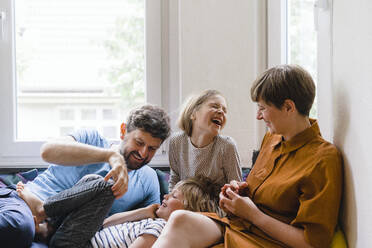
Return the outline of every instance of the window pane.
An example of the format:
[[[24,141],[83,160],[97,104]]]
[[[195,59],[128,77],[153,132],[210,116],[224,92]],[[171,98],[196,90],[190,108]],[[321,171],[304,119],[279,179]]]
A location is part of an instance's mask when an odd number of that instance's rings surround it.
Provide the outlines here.
[[[103,133],[102,131],[103,136],[109,138],[113,138],[118,137],[119,132],[119,128],[118,128],[114,126],[105,126],[107,127],[103,127]]]
[[[67,127],[61,126],[60,129],[59,136],[62,136],[67,135],[73,132],[74,131],[74,127]]]
[[[288,25],[287,29],[288,31],[287,58],[289,64],[297,64],[303,67],[308,71],[309,71],[316,84],[317,81],[317,34],[314,25],[314,6],[315,0],[288,0]],[[311,117],[316,117],[316,99],[310,114]]]
[[[63,121],[74,120],[70,125],[76,126],[81,125],[80,120],[96,120],[93,127],[101,130],[105,124],[102,121],[105,116],[102,107],[107,111],[112,111],[112,124],[119,126],[128,111],[136,105],[143,104],[145,100],[144,62],[144,0],[92,0],[88,1],[78,0],[16,0],[15,5],[16,38],[17,100],[17,139],[39,140],[48,137],[58,136],[61,130],[66,130]],[[62,113],[59,109],[68,107],[74,109],[75,113],[81,113],[80,119],[76,114],[73,119],[71,113]],[[85,105],[98,112],[87,111]],[[32,128],[27,127],[32,123]]]
[[[60,120],[73,120],[75,119],[75,115],[74,110],[70,109],[64,109],[60,110]]]
[[[112,120],[117,118],[116,112],[112,109],[103,109],[102,113],[103,117],[103,120]]]
[[[96,114],[96,110],[94,109],[82,109],[81,114],[81,119],[84,120],[95,120],[97,119]]]

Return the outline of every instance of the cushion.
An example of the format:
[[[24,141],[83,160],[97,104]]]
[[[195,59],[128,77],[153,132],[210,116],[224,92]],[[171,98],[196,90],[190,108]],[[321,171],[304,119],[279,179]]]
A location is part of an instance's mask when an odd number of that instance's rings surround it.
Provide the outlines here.
[[[347,248],[347,245],[346,240],[344,234],[340,228],[337,228],[334,235],[332,242],[330,247],[333,248]]]
[[[251,170],[251,168],[245,167],[243,167],[242,170],[242,181],[246,181],[246,177],[247,178],[249,173]]]
[[[165,171],[159,170],[161,169],[156,169],[156,172],[158,177],[160,188],[160,199],[162,202],[164,195],[169,193],[168,186],[169,188],[169,184],[168,182],[170,177],[170,173]]]
[[[17,182],[21,181],[24,183],[28,183],[26,182],[31,181],[38,175],[38,171],[37,169],[33,169],[25,172],[22,172],[10,174],[1,174],[0,177],[0,187],[5,187],[14,184],[19,183]]]

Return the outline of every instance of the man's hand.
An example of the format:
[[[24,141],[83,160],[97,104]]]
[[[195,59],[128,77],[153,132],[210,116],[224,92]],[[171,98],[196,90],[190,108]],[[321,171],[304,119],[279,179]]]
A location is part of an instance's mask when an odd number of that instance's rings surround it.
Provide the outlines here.
[[[108,162],[112,168],[107,174],[104,179],[106,181],[112,178],[115,182],[113,186],[112,185],[112,190],[115,197],[117,199],[121,197],[125,194],[128,189],[128,176],[127,167],[123,157],[120,153],[117,152],[113,152],[108,159]]]

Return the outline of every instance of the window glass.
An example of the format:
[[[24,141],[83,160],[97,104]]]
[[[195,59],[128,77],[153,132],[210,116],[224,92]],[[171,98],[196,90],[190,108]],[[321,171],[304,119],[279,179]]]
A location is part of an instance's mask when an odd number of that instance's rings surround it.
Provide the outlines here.
[[[67,135],[73,132],[74,131],[74,127],[70,126],[61,126],[60,128],[59,135],[62,136]]]
[[[116,111],[115,111],[112,109],[103,109],[102,111],[103,119],[106,120],[112,120],[117,118]]]
[[[73,109],[63,109],[61,110],[60,111],[60,120],[74,120],[75,118],[75,114]]]
[[[290,64],[297,64],[308,70],[316,83],[317,81],[317,35],[314,24],[314,6],[315,0],[287,0],[287,27],[288,33],[287,42],[287,62]],[[315,118],[317,115],[316,100],[309,116]]]
[[[104,128],[103,126],[103,131],[102,133],[104,137],[110,138],[112,139],[118,137],[119,131],[118,133],[118,128],[115,126],[105,126]]]
[[[88,126],[102,130],[107,124],[103,122],[108,119],[112,125],[119,125],[124,120],[128,110],[145,102],[144,49],[144,25],[145,13],[144,0],[92,0],[88,1],[78,0],[15,0],[16,78],[17,96],[16,100],[17,114],[17,140],[42,140],[48,137],[54,137],[71,129],[71,124],[75,127],[79,125],[78,120],[98,120]],[[64,121],[75,120],[66,127]],[[61,110],[61,108],[69,108],[74,110]],[[80,112],[80,117],[73,115]],[[102,105],[106,109],[102,112]],[[90,109],[85,109],[88,104]]]
[[[97,119],[96,114],[96,110],[94,109],[82,109],[81,114],[81,119],[84,120],[95,120]]]

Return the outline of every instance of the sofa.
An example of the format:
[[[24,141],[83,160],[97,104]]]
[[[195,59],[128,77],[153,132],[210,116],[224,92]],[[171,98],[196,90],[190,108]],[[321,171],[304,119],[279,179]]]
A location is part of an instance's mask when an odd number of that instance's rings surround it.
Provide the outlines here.
[[[26,171],[7,173],[0,174],[0,187],[5,187],[11,184],[15,184],[20,181],[26,183],[34,179],[43,169],[32,169]],[[161,195],[161,200],[163,199],[164,195],[168,193],[169,168],[170,167],[154,167],[158,177]],[[335,233],[331,246],[331,248],[346,248],[347,244],[342,230],[338,227]],[[243,168],[242,173],[243,179],[244,181],[250,172],[250,168]],[[47,248],[46,244],[34,243],[30,248]]]

